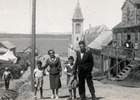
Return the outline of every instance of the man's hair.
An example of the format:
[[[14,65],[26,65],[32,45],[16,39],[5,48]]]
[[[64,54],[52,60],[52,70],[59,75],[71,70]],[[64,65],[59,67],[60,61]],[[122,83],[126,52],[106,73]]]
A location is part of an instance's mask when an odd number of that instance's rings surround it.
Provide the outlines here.
[[[85,45],[85,42],[83,41],[79,41],[79,46],[81,44]]]
[[[70,60],[74,60],[74,57],[73,56],[69,56],[68,59],[68,60],[72,59]]]
[[[40,64],[38,65],[42,65],[42,63],[39,59],[37,62],[37,65]]]
[[[54,53],[56,52],[52,49],[51,48],[48,52],[48,55],[50,55],[50,52],[53,51]]]

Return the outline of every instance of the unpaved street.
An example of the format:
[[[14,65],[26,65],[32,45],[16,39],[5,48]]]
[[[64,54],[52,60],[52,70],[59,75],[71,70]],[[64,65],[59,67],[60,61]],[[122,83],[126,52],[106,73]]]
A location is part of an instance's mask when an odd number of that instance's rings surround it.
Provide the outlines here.
[[[98,99],[99,100],[140,100],[140,88],[136,88],[126,87],[119,86],[108,84],[102,84],[101,82],[95,81],[94,80],[94,84],[96,91],[96,95]],[[66,77],[64,74],[61,79],[62,85],[62,87],[59,92],[59,96],[60,96],[59,100],[67,100],[69,92],[68,94],[68,88],[66,86]],[[49,88],[49,78],[50,77],[46,76],[44,78],[44,99],[49,100],[53,100],[51,99],[50,98],[50,97],[52,94],[51,95],[51,90]],[[90,94],[88,90],[88,86],[87,88],[87,92],[86,94],[88,98],[90,98]],[[77,97],[79,97],[78,90],[77,91]],[[38,92],[38,98],[39,96],[39,90]]]
[[[104,84],[98,81],[94,81],[95,90],[96,92],[97,100],[140,100],[140,88],[128,87],[119,86],[110,84]],[[30,86],[30,82],[28,82],[23,86],[21,87],[24,87],[20,90],[27,90],[25,91],[20,93],[21,97],[20,97],[16,100],[34,100],[34,96],[32,91],[31,93]],[[61,97],[57,100],[68,100],[67,99],[69,96],[68,87],[67,89],[66,82],[66,75],[64,75],[64,72],[61,78],[62,87],[59,91],[59,95]],[[43,93],[44,99],[41,100],[55,100],[57,99],[50,99],[51,95],[52,95],[52,91],[50,90],[49,77],[50,76],[45,76],[44,79]],[[86,87],[86,95],[89,99],[90,100],[91,100],[90,98],[90,94],[87,86]],[[27,76],[29,76],[30,72],[30,67],[29,70],[24,74],[25,78]],[[11,81],[11,85],[10,88],[12,89],[14,86],[15,82],[13,81]],[[0,92],[1,94],[4,89],[4,87],[0,89]],[[40,100],[39,92],[39,90],[37,95],[39,97],[36,99]],[[78,88],[77,90],[77,96],[79,99]]]

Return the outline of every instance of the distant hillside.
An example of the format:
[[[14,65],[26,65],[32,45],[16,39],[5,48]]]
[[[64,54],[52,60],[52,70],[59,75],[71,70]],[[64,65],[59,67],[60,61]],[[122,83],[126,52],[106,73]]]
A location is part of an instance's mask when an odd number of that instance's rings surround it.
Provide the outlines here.
[[[38,38],[61,38],[70,37],[71,35],[68,31],[68,33],[63,34],[65,33],[50,33],[36,34],[37,39]],[[0,38],[31,38],[31,34],[12,34],[4,33],[0,33]]]
[[[90,27],[90,28],[86,30],[85,37],[85,41],[87,45],[90,44],[94,39],[95,41],[95,39],[101,32],[109,30],[110,29],[105,26],[105,25],[102,25],[98,26]]]
[[[54,51],[58,54],[67,54],[68,52],[68,45],[71,41],[71,36],[69,33],[68,35],[62,34],[37,34],[36,39],[36,47],[39,51],[40,54],[47,54],[47,51],[50,49],[56,50]],[[16,50],[17,52],[21,52],[30,46],[31,46],[31,35],[29,34],[0,34],[0,41],[8,41],[12,43],[12,44],[16,46]]]

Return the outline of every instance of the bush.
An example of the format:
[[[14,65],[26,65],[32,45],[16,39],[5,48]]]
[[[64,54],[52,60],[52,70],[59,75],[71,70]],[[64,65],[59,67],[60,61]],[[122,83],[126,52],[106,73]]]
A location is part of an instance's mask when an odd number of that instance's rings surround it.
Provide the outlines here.
[[[12,74],[14,79],[16,79],[20,78],[22,74],[21,75],[21,71],[25,72],[28,68],[29,64],[28,66],[28,63],[25,62],[29,59],[29,55],[26,54],[21,52],[22,53],[17,53],[17,63],[15,64],[9,61],[4,63],[0,63],[0,77],[2,77],[3,73],[4,72],[6,67],[8,67],[10,70]]]
[[[5,68],[6,66],[2,64],[0,64],[0,77],[2,77],[3,73],[5,70]]]
[[[14,79],[16,79],[20,78],[22,74],[21,75],[21,71],[26,71],[28,67],[26,64],[16,64],[6,63],[4,64],[0,64],[0,77],[2,77],[3,73],[4,72],[6,67],[8,67],[12,74]]]
[[[11,66],[10,64],[10,69],[14,79],[19,79],[17,78],[21,77],[20,72],[22,68],[21,67],[19,64],[12,64]]]

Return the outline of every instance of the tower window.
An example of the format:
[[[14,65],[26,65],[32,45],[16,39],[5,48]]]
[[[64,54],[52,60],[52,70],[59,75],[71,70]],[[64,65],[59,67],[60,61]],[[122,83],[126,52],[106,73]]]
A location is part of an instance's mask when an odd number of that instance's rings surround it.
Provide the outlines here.
[[[79,40],[78,36],[77,38],[77,42]]]
[[[127,39],[130,40],[131,40],[131,36],[129,35],[127,35]]]
[[[136,32],[135,35],[135,42],[138,43],[138,32]]]
[[[81,31],[81,25],[80,24],[76,24],[76,33],[81,33],[80,29]]]

